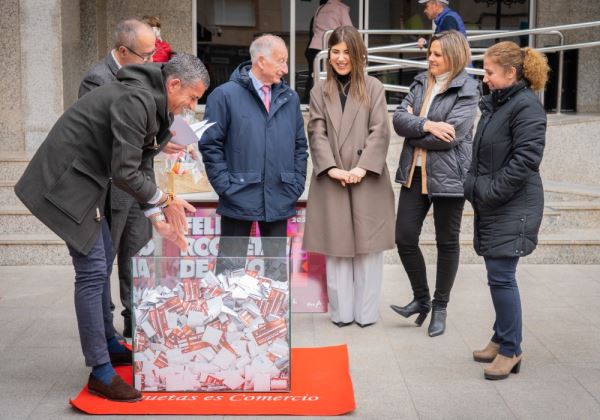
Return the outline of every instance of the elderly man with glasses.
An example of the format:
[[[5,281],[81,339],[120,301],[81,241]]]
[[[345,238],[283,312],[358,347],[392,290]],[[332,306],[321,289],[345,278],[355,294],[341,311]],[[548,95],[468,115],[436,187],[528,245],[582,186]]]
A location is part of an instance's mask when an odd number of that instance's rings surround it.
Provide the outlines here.
[[[149,240],[152,232],[150,224],[140,208],[139,203],[128,194],[117,188],[111,188],[111,205],[112,209],[111,234],[118,264],[120,291],[120,299],[124,308],[121,314],[124,319],[123,336],[128,338],[132,337],[131,308],[131,286],[132,278],[131,257],[137,253]],[[117,80],[116,75],[119,69],[126,66],[151,62],[155,51],[155,34],[151,27],[143,21],[135,18],[129,18],[118,21],[114,34],[114,48],[100,61],[89,70],[80,84],[79,93],[80,98],[95,88]],[[167,153],[178,153],[183,147],[169,141],[163,151]],[[114,310],[112,303],[110,308]]]

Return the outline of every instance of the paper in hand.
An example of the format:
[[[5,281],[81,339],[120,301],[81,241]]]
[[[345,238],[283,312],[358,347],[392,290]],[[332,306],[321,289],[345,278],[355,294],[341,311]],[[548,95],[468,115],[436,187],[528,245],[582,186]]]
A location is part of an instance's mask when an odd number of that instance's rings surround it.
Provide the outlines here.
[[[176,115],[173,123],[169,129],[176,134],[171,139],[172,142],[184,146],[192,144],[200,140],[204,132],[210,127],[215,124],[214,122],[210,123],[206,120],[189,125],[185,119],[178,115]]]

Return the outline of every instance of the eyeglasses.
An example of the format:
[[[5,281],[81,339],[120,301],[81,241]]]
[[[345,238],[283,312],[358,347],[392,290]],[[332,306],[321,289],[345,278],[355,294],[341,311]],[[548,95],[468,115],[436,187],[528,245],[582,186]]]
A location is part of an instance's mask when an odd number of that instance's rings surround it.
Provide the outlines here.
[[[140,54],[135,51],[132,49],[124,45],[123,45],[128,51],[140,58],[145,62],[147,62],[151,60],[156,51],[156,49],[146,54]]]

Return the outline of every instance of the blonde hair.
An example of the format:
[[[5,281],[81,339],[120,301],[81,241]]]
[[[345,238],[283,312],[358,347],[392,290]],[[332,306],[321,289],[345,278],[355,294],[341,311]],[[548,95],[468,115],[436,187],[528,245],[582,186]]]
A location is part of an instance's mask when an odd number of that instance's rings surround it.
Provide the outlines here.
[[[328,58],[326,63],[327,71],[327,77],[324,92],[327,96],[334,96],[338,90],[337,83],[335,79],[336,73],[329,60],[332,47],[342,42],[346,43],[349,52],[351,65],[350,80],[350,89],[349,94],[364,103],[368,102],[368,98],[364,72],[367,56],[367,51],[363,41],[358,31],[352,26],[340,26],[334,30],[328,41]]]
[[[547,82],[550,69],[545,55],[529,47],[521,48],[512,41],[502,41],[488,48],[483,56],[507,70],[512,67],[515,68],[518,80],[525,79],[533,90],[542,90],[545,86]]]
[[[466,39],[460,32],[453,30],[441,32],[432,36],[428,44],[427,57],[429,57],[432,45],[435,41],[439,42],[443,55],[449,66],[449,75],[444,88],[445,90],[453,79],[460,74],[471,61],[471,55],[470,48]],[[428,71],[429,86],[433,86],[435,82],[435,77]]]

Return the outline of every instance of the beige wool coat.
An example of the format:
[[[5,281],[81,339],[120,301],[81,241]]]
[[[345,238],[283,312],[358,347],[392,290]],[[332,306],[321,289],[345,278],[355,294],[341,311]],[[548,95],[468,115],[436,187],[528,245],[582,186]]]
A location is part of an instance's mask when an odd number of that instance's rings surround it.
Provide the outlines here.
[[[383,85],[375,78],[366,75],[366,86],[370,104],[361,103],[349,94],[343,113],[339,93],[330,98],[324,94],[324,82],[318,82],[312,90],[309,111],[308,136],[313,168],[308,196],[303,247],[306,251],[316,252],[330,256],[347,257],[383,251],[394,247],[394,197],[386,161],[390,137],[388,115]],[[358,166],[366,170],[367,174],[360,183],[341,186],[340,182],[329,177],[326,172],[333,167],[348,170]]]

